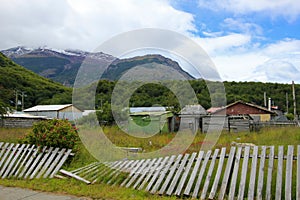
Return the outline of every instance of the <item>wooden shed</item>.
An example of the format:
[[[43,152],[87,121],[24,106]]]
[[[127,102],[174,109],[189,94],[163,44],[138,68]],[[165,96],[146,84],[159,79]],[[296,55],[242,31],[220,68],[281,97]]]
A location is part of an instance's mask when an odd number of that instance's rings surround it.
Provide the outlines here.
[[[24,110],[24,112],[35,116],[45,116],[49,118],[64,119],[74,120],[82,117],[82,111],[71,104],[67,104],[63,105],[38,105]]]

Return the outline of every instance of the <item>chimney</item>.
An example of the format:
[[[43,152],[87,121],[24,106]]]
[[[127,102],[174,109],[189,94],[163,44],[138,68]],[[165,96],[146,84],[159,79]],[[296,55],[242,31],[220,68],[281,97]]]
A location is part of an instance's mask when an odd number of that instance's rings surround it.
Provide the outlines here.
[[[271,111],[271,98],[269,98],[268,101],[268,110]]]

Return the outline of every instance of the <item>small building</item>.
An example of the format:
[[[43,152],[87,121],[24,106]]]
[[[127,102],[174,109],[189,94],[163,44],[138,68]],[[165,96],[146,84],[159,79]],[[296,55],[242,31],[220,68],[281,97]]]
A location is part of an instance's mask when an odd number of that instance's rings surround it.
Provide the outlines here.
[[[251,116],[252,119],[256,121],[269,121],[273,118],[272,117],[276,116],[276,113],[267,109],[267,108],[259,106],[254,104],[248,103],[241,101],[237,101],[233,103],[221,108],[217,109],[210,113],[212,115],[225,115],[230,116],[247,115]],[[209,109],[212,110],[214,109]]]
[[[181,110],[180,115],[180,128],[181,130],[185,129],[189,129],[192,130],[193,133],[197,132],[198,130],[202,130],[202,118],[207,115],[207,113],[205,109],[200,105],[199,104],[197,105],[187,105]]]
[[[128,124],[128,131],[131,132],[138,132],[147,134],[156,133],[165,133],[174,131],[174,120],[173,113],[169,111],[144,111],[140,112],[136,112],[130,113]]]
[[[9,128],[27,128],[32,127],[33,124],[40,121],[45,120],[47,120],[47,117],[43,116],[33,116],[28,114],[22,113],[10,113],[3,115],[0,119],[0,127]]]
[[[82,111],[71,104],[67,104],[63,105],[38,105],[24,110],[25,113],[36,116],[45,116],[49,118],[63,119],[74,120],[82,117]]]

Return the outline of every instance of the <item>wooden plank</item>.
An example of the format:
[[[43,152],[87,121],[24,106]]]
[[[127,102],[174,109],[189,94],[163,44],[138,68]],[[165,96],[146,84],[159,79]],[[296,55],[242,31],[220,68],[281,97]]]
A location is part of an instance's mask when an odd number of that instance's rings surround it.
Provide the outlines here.
[[[208,173],[207,173],[205,182],[203,188],[200,198],[201,199],[206,199],[206,195],[209,185],[212,175],[216,159],[219,152],[219,149],[215,149],[214,153],[212,157],[211,163],[210,164]]]
[[[43,176],[43,178],[47,178],[50,174],[59,161],[60,159],[64,154],[66,150],[64,147],[58,154],[55,159],[50,166],[46,172]]]
[[[257,161],[258,150],[258,146],[255,146],[253,150],[253,153],[251,167],[250,177],[248,193],[248,198],[249,200],[253,200],[254,199],[255,183],[256,177]]]
[[[156,170],[156,171],[153,176],[146,188],[145,190],[148,191],[150,191],[152,185],[153,185],[157,178],[160,172],[165,166],[166,162],[168,161],[169,157],[165,157],[163,161],[162,161],[160,165]],[[181,155],[177,156],[180,157],[180,156]]]
[[[248,163],[250,151],[250,146],[246,146],[244,150],[244,156],[243,160],[241,176],[238,195],[238,200],[243,200],[244,198],[244,194],[246,182],[247,173],[248,169]]]
[[[284,148],[283,146],[279,146],[278,149],[278,161],[277,172],[276,183],[276,187],[275,200],[281,200],[282,198],[281,199],[282,193],[282,176],[283,164]]]
[[[141,175],[137,181],[135,183],[133,187],[134,190],[139,184],[140,184],[142,180],[146,177],[147,173],[149,173],[149,172],[153,166],[153,165],[157,159],[158,158],[153,158],[155,159],[152,159],[147,168],[144,170],[143,171]]]
[[[133,182],[134,182],[144,169],[149,163],[151,160],[152,159],[147,159],[143,164],[129,181],[126,185],[127,188],[130,187]]]
[[[107,183],[108,184],[114,183],[113,182],[118,176],[122,171],[122,167],[123,168],[127,166],[127,167],[134,161],[132,160],[131,162],[128,160],[118,163],[120,164],[118,168],[119,169],[112,170],[111,174],[108,176],[109,180]],[[112,178],[109,178],[110,177]]]
[[[220,156],[217,170],[213,185],[212,186],[211,191],[209,195],[209,199],[214,199],[215,195],[217,191],[217,189],[221,175],[223,167],[224,160],[226,153],[226,149],[224,146],[221,150],[221,152]]]
[[[138,162],[135,167],[134,167],[132,171],[130,171],[130,172],[126,179],[122,182],[120,186],[124,186],[131,178],[138,170],[143,163],[144,163],[145,159],[143,159],[139,161]]]
[[[297,176],[296,191],[296,199],[299,200],[300,200],[300,145],[298,145],[297,148]]]
[[[23,150],[26,145],[24,144],[23,143],[19,149],[18,147],[18,151],[11,162],[10,163],[10,164],[5,172],[2,177],[2,178],[6,178],[10,173],[13,173],[13,170],[16,168],[13,168],[14,165],[18,158],[18,160],[20,160],[19,156]]]
[[[2,175],[5,171],[7,167],[8,167],[11,162],[11,160],[15,154],[18,149],[20,145],[21,144],[17,144],[13,149],[12,152],[9,151],[10,154],[5,163],[0,172],[0,177],[1,175],[3,179],[4,177]],[[8,171],[10,170],[9,168]]]
[[[53,149],[53,147],[50,147],[47,152],[47,150],[44,152],[46,152],[43,157],[39,162],[38,165],[37,165],[29,178],[32,179],[34,178],[37,173],[46,161],[49,156],[51,153]]]
[[[61,168],[60,173],[61,173],[70,177],[74,178],[87,184],[90,184],[91,182],[77,175],[62,169]]]
[[[287,154],[286,168],[285,185],[285,199],[287,200],[291,200],[292,198],[292,176],[293,158],[293,154],[294,146],[289,144]]]
[[[35,148],[37,149],[31,149],[33,150],[28,153],[31,153],[27,155],[30,156],[27,158],[30,158],[26,161],[26,165],[24,162],[25,165],[22,171],[19,175],[18,178],[21,178],[29,168],[31,164],[34,160],[36,158],[36,154],[37,155],[40,148],[40,147]],[[23,165],[19,168],[21,169]]]
[[[258,171],[258,178],[257,189],[257,193],[256,198],[259,200],[263,199],[262,198],[263,187],[264,175],[264,169],[266,153],[266,146],[262,146],[262,149],[260,159],[260,163]]]
[[[57,154],[57,153],[59,150],[59,148],[55,148],[55,149],[52,153],[51,151],[51,155],[50,157],[47,161],[45,165],[43,167],[39,173],[36,177],[36,178],[40,178],[45,172],[52,162],[54,158]]]
[[[242,151],[242,147],[238,147],[238,148],[235,158],[233,171],[231,181],[230,188],[229,192],[228,199],[233,200],[235,196],[235,191],[236,187],[237,179],[239,168],[240,159]]]
[[[5,144],[2,148],[0,154],[0,158],[3,158],[2,157],[2,155],[6,152],[7,148],[10,143],[5,143]],[[0,163],[2,163],[2,159],[0,161]]]
[[[171,180],[172,179],[175,172],[181,160],[181,158],[184,156],[181,154],[179,155],[178,155],[174,164],[173,164],[167,177],[163,184],[158,193],[161,194],[163,194],[167,188],[168,185]]]
[[[167,195],[171,195],[174,190],[179,178],[181,175],[183,170],[190,155],[191,154],[185,154],[185,155],[181,162],[171,183],[166,193]]]
[[[228,159],[227,158],[227,162],[223,178],[221,185],[221,186],[218,198],[219,200],[223,200],[226,192],[227,185],[228,183],[231,170],[233,161],[234,159],[236,147],[231,147]]]
[[[194,167],[191,175],[187,185],[184,192],[185,195],[189,195],[192,187],[194,183],[194,181],[196,177],[199,167],[204,155],[204,151],[199,151],[198,155],[197,160]]]
[[[172,155],[167,164],[161,172],[159,177],[157,181],[156,182],[156,183],[152,188],[150,192],[153,193],[157,192],[158,189],[162,182],[164,178],[167,174],[174,161],[176,157],[175,155]]]
[[[150,179],[153,173],[155,172],[156,168],[158,168],[163,158],[164,157],[160,157],[156,162],[153,167],[151,167],[148,174],[142,183],[139,187],[138,190],[139,190],[143,189],[145,185]]]
[[[272,196],[271,190],[272,182],[272,174],[274,162],[274,146],[270,146],[269,158],[267,159],[269,159],[268,166],[268,171],[266,186],[266,200],[270,200]]]
[[[194,162],[197,155],[197,153],[195,152],[193,153],[192,154],[186,167],[185,170],[184,174],[183,174],[181,179],[175,192],[175,195],[180,196],[181,194],[181,192],[184,186],[185,180],[186,182],[187,177],[190,172],[191,167]]]
[[[30,167],[26,173],[24,177],[26,179],[35,168],[35,167],[40,160],[40,159],[46,150],[47,147],[45,146],[41,152],[38,152],[38,155],[34,158],[34,162],[33,163]]]
[[[12,145],[11,143],[7,149],[3,149],[3,150],[7,150],[6,151],[0,162],[0,169],[1,167],[4,163],[6,159],[14,145],[14,143],[12,143]]]
[[[206,167],[207,164],[209,159],[212,152],[211,150],[208,150],[205,156],[204,162],[203,163],[199,172],[197,181],[195,186],[194,189],[192,196],[193,198],[197,198],[201,184],[202,179],[205,171]]]
[[[99,162],[94,162],[90,164],[76,169],[71,171],[71,173],[76,174],[78,174],[85,170],[86,170],[97,165],[98,165]]]
[[[67,159],[70,154],[72,151],[72,149],[68,149],[68,150],[64,155],[60,161],[56,166],[52,173],[50,174],[50,178],[54,178],[53,177],[58,171],[62,166]]]
[[[27,149],[31,146],[29,144],[25,149],[23,155],[22,153],[21,157],[15,166],[14,170],[13,168],[13,173],[9,175],[17,176],[19,173],[23,168],[29,157],[32,152],[33,150],[34,152],[35,145],[32,145],[30,149],[29,150]],[[23,160],[21,164],[19,166],[19,162],[21,162],[22,158]],[[23,158],[25,156],[24,160]],[[15,171],[16,170],[18,171]]]

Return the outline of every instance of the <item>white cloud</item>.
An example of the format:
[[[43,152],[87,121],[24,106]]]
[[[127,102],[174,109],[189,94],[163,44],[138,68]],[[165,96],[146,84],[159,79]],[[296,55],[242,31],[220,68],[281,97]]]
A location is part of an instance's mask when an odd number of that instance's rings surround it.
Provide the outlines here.
[[[251,13],[260,12],[271,17],[282,16],[286,17],[290,20],[293,20],[299,16],[300,12],[300,1],[294,0],[209,0],[211,1],[203,0],[199,0],[199,6],[202,7],[208,8],[212,10],[219,11],[225,10],[237,14],[247,14]]]
[[[35,0],[21,1],[19,0],[1,1],[0,14],[0,36],[2,39],[0,43],[0,48],[3,49],[19,45],[38,46],[43,45],[47,45],[54,48],[76,48],[88,50],[94,50],[99,44],[117,34],[139,28],[157,28],[168,29],[183,33],[188,33],[196,30],[193,22],[194,18],[192,14],[174,9],[167,0],[117,0],[113,1],[107,0],[68,0],[43,0],[45,1]]]

